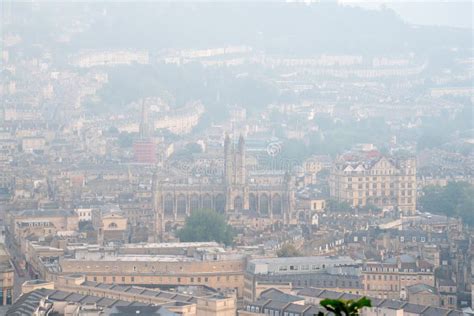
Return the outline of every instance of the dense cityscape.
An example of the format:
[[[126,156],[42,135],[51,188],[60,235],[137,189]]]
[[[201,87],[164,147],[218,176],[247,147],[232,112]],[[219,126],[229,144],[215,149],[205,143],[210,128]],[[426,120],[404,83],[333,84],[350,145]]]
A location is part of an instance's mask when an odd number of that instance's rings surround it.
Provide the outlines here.
[[[285,316],[334,315],[324,301],[353,302],[369,299],[360,316],[474,315],[474,85],[473,28],[409,23],[393,8],[370,9],[328,1],[318,3],[184,2],[18,2],[6,0],[1,3],[0,134],[0,315],[88,315]]]

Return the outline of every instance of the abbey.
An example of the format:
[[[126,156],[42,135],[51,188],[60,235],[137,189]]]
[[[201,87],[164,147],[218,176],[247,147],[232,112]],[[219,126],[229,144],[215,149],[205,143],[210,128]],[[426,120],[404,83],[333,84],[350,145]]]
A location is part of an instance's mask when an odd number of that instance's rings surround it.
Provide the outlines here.
[[[155,240],[162,240],[165,233],[172,228],[183,223],[188,215],[199,209],[210,209],[231,216],[255,216],[267,218],[272,223],[290,224],[295,206],[295,197],[294,178],[286,172],[279,170],[265,170],[261,171],[249,170],[246,164],[245,140],[241,135],[236,145],[227,134],[224,143],[224,150],[223,157],[224,161],[223,172],[205,181],[192,178],[187,178],[182,181],[171,181],[155,173],[152,186],[154,207],[155,224]]]

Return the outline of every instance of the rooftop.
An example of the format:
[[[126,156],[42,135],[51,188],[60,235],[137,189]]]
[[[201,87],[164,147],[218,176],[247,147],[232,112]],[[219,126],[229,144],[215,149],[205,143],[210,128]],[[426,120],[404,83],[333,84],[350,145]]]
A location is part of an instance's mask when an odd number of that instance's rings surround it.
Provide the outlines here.
[[[342,261],[343,262],[351,262],[356,263],[356,261],[351,258],[347,256],[311,256],[307,257],[299,257],[279,258],[273,257],[275,258],[265,258],[253,259],[249,261],[256,264],[296,264],[307,263],[329,261],[338,262]]]
[[[194,262],[201,261],[192,257],[188,257],[179,255],[170,256],[172,255],[112,255],[106,254],[102,257],[98,258],[94,255],[88,256],[86,253],[86,256],[78,259],[64,259],[64,262],[85,261],[89,260],[94,261],[109,261],[114,262],[118,261],[129,262]]]
[[[215,247],[219,247],[219,244],[215,242],[176,242],[174,243],[148,243],[128,244],[124,244],[120,247],[125,248],[194,248]]]

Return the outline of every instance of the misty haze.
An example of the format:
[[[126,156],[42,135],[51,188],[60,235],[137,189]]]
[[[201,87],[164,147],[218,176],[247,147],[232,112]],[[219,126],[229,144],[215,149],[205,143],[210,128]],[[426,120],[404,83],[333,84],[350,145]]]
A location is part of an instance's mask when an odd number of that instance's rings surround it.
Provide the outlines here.
[[[474,315],[474,4],[470,1],[357,1],[351,0],[285,1],[25,1],[1,0],[0,11],[0,315],[25,316],[179,315],[188,316],[432,316]]]

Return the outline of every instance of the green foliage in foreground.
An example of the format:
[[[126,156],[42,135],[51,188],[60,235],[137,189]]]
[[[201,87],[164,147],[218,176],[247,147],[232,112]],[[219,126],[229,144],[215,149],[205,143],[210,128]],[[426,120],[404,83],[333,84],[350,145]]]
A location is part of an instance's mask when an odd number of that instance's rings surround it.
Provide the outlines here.
[[[320,305],[324,307],[328,312],[332,313],[337,316],[356,316],[360,315],[360,311],[365,307],[371,307],[371,301],[365,297],[360,298],[362,299],[356,300],[342,300],[326,299],[320,302]],[[317,316],[324,316],[324,312],[319,312]]]
[[[428,186],[423,191],[423,195],[419,200],[419,206],[421,210],[437,214],[441,214],[453,217],[460,217],[465,224],[474,225],[474,186],[466,182],[449,182],[445,187],[437,186]]]
[[[213,211],[209,210],[201,210],[194,212],[187,218],[184,226],[177,234],[181,242],[201,242],[214,241],[228,245],[232,244],[234,235],[231,226],[227,224],[224,216]]]

